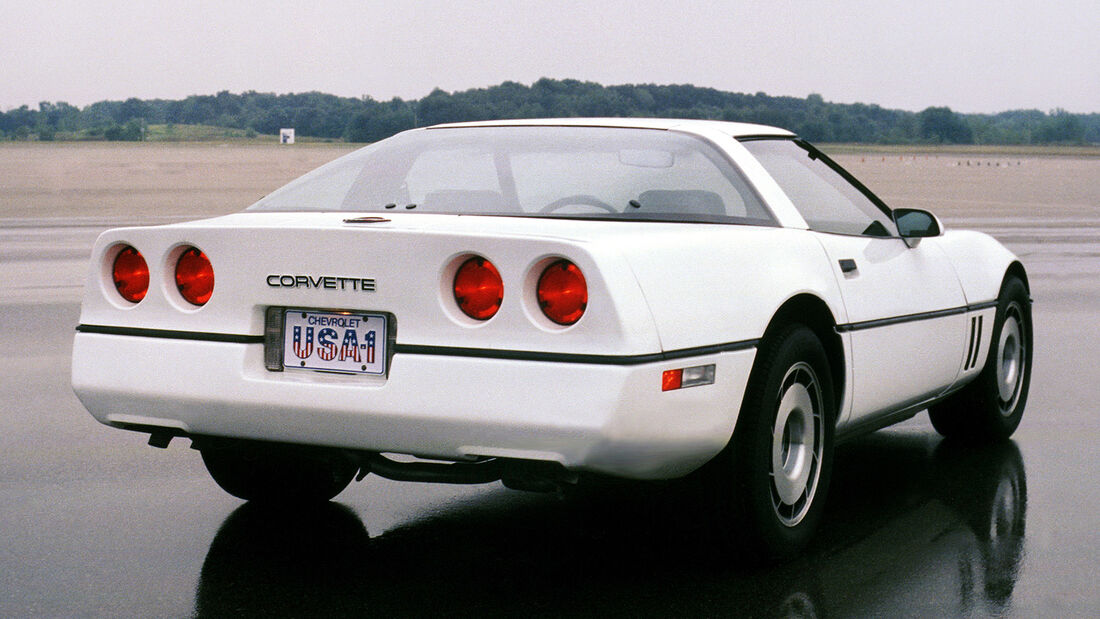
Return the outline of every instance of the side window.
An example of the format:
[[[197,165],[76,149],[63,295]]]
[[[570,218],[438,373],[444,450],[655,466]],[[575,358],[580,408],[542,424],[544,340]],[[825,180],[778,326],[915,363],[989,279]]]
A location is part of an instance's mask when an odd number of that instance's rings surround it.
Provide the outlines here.
[[[884,212],[861,191],[818,157],[792,140],[755,140],[742,143],[757,159],[778,184],[813,230],[847,235],[892,236],[894,226],[888,215]]]

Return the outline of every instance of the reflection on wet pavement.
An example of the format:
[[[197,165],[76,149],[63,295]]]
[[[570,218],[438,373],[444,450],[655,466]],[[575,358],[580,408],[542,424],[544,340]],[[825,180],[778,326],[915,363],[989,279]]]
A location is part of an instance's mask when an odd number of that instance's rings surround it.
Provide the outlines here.
[[[354,509],[334,502],[314,511],[296,512],[245,503],[225,520],[214,539],[202,567],[195,601],[196,616],[338,616],[362,613],[386,615],[483,614],[825,616],[1003,614],[1010,609],[1024,541],[1027,494],[1022,457],[1014,442],[978,448],[950,445],[924,435],[881,433],[837,450],[837,483],[819,539],[803,557],[775,568],[756,568],[715,552],[707,536],[708,523],[690,484],[616,485],[564,500],[517,506],[506,493],[442,511],[429,520],[401,526],[372,538]]]

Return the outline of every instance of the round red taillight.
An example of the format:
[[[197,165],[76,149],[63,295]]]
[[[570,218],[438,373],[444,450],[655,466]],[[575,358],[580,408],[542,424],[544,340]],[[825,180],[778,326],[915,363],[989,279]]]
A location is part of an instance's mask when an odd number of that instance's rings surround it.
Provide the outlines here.
[[[554,322],[561,325],[571,325],[577,322],[583,315],[587,306],[588,294],[586,281],[580,269],[570,261],[562,259],[551,264],[542,272],[537,285],[537,297],[539,306],[547,317]]]
[[[461,310],[470,317],[479,320],[487,320],[496,314],[502,303],[504,289],[500,274],[493,264],[484,258],[476,256],[468,259],[460,266],[455,275],[453,285],[454,297]]]
[[[126,245],[115,257],[112,268],[113,281],[120,295],[126,300],[133,303],[140,302],[145,296],[148,290],[149,282],[149,271],[148,266],[141,253],[131,246]]]
[[[214,275],[212,266],[210,261],[204,253],[195,247],[187,247],[179,258],[176,265],[175,274],[176,284],[181,295],[189,302],[195,305],[204,305],[211,297],[214,287]]]

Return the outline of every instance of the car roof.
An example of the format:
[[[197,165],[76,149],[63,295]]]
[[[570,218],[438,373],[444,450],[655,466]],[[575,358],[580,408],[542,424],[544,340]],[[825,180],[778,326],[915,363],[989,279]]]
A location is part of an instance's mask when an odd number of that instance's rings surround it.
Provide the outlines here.
[[[428,128],[489,127],[514,126],[558,126],[632,128],[695,131],[718,131],[734,137],[761,136],[793,136],[793,133],[787,130],[769,126],[756,124],[707,120],[648,118],[548,118],[544,119],[524,119],[484,121],[438,124]]]

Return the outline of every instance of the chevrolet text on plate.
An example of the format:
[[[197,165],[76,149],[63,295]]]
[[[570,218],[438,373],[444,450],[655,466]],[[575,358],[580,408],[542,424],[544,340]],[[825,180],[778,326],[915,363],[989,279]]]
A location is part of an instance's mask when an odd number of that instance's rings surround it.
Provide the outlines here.
[[[297,179],[238,214],[183,224],[109,230],[95,243],[74,347],[72,382],[76,394],[97,421],[150,435],[149,444],[164,447],[176,436],[191,439],[216,483],[238,498],[273,503],[327,501],[368,473],[411,482],[502,483],[516,489],[551,490],[600,476],[647,480],[699,477],[708,485],[715,542],[775,560],[804,548],[822,515],[837,442],[928,411],[936,431],[955,440],[1003,440],[1017,429],[1027,398],[1033,348],[1029,280],[1019,260],[989,235],[946,229],[929,211],[890,208],[834,161],[786,130],[749,124],[647,119],[559,119],[449,124],[407,131],[349,154]]]

